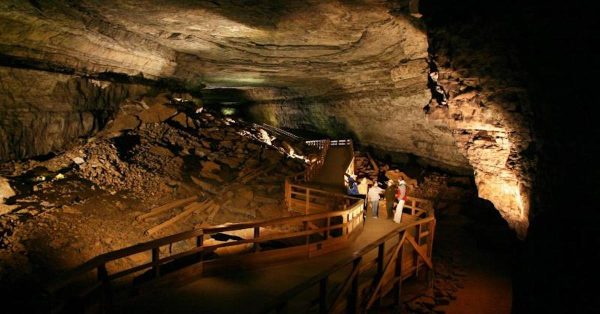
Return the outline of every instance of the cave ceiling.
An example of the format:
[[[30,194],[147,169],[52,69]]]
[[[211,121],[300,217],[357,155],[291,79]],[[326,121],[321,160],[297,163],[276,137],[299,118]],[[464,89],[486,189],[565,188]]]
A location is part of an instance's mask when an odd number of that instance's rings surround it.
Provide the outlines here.
[[[0,73],[4,118],[0,118],[0,137],[18,142],[19,151],[0,145],[1,159],[30,157],[61,146],[47,145],[46,151],[27,146],[27,138],[33,143],[46,129],[36,130],[36,121],[45,115],[55,118],[58,107],[66,117],[69,111],[87,110],[69,105],[70,99],[82,98],[64,94],[84,91],[111,104],[130,94],[121,88],[117,92],[87,83],[67,84],[71,76],[92,76],[107,72],[152,79],[171,78],[183,81],[189,86],[204,86],[206,90],[236,91],[236,100],[245,99],[252,103],[247,113],[255,119],[278,126],[316,131],[335,137],[352,137],[360,143],[384,152],[416,156],[429,164],[458,172],[474,174],[480,196],[491,200],[510,224],[522,234],[527,227],[529,176],[523,169],[522,151],[526,151],[531,140],[529,131],[523,122],[523,109],[515,110],[515,100],[523,93],[508,80],[497,80],[469,70],[475,66],[438,46],[432,56],[428,34],[447,34],[429,30],[414,8],[419,1],[339,0],[289,1],[281,0],[216,1],[102,0],[65,1],[51,0],[1,0],[0,5]],[[82,135],[70,117],[61,120],[62,130],[50,121],[43,128],[52,128],[55,136]],[[23,86],[28,82],[47,87],[33,96]],[[475,53],[473,64],[485,68],[489,56]],[[431,93],[435,83],[445,101]],[[56,89],[56,81],[71,88]],[[86,96],[77,103],[87,103],[91,98]],[[447,61],[448,55],[461,63]]]

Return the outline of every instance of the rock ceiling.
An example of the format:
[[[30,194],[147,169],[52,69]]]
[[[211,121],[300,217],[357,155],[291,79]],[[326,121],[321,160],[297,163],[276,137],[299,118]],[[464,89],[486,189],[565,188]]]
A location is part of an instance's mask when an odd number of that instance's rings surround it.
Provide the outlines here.
[[[88,117],[84,131],[72,126],[73,117],[65,104],[79,98],[66,94],[81,91],[87,95],[77,106],[67,106],[78,112],[85,111],[80,104],[99,97],[111,106],[127,95],[125,89],[96,87],[81,83],[66,83],[69,75],[94,74],[108,72],[139,76],[150,79],[175,78],[186,81],[189,86],[204,84],[208,88],[237,88],[253,104],[249,111],[254,118],[279,126],[309,129],[337,136],[352,136],[362,143],[383,151],[413,154],[432,164],[463,172],[474,170],[481,196],[492,201],[511,225],[523,233],[527,226],[527,180],[509,160],[516,150],[526,149],[528,136],[513,141],[512,131],[520,120],[510,118],[504,110],[481,106],[479,102],[494,94],[464,96],[465,89],[451,94],[453,79],[464,81],[464,77],[442,67],[440,86],[449,98],[446,104],[432,103],[427,30],[422,20],[409,13],[409,1],[356,0],[270,1],[191,1],[127,0],[41,1],[3,0],[0,4],[0,52],[4,66],[27,68],[10,70],[3,67],[0,78],[2,90],[0,109],[12,117],[10,123],[0,117],[0,137],[25,139],[13,134],[17,128],[35,128],[34,118],[61,108],[63,131],[55,129],[57,135],[79,136],[94,129]],[[22,87],[29,75],[51,95],[26,96],[27,90]],[[25,147],[18,153],[5,146],[2,158],[21,158],[44,152]],[[49,74],[37,75],[35,69],[62,73],[54,78]],[[71,87],[56,92],[56,81]],[[59,144],[45,145],[47,150],[61,146]]]

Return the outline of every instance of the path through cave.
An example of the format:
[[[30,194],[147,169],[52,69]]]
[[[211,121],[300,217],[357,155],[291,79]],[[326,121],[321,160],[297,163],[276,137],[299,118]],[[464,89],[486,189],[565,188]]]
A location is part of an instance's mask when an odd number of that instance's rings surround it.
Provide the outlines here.
[[[589,91],[598,63],[592,48],[599,23],[587,0],[556,3],[545,1],[410,0],[206,1],[112,0],[54,0],[32,1],[0,0],[0,169],[0,282],[2,296],[41,286],[55,275],[72,268],[101,253],[200,226],[289,216],[283,198],[285,177],[304,169],[309,150],[299,144],[290,155],[292,144],[280,137],[268,145],[258,127],[263,123],[311,138],[352,139],[363,163],[361,177],[380,177],[372,163],[400,170],[418,187],[410,192],[434,202],[440,225],[436,249],[439,289],[416,293],[405,305],[413,311],[432,312],[597,313],[599,300],[591,286],[598,260],[595,248],[600,246],[597,182],[598,130]],[[151,208],[192,196],[206,206],[194,213],[178,207],[168,214],[141,221],[136,218]],[[18,293],[12,300],[21,306],[44,307]],[[180,214],[185,217],[165,226],[160,224]],[[142,258],[118,262],[117,268]]]

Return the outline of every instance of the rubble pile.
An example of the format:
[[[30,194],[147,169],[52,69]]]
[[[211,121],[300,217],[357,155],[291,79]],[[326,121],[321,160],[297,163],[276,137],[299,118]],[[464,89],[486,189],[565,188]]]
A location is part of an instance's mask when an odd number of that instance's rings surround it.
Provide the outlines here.
[[[125,190],[137,193],[149,194],[152,195],[163,190],[160,176],[135,163],[129,163],[119,158],[115,145],[108,140],[102,140],[89,144],[83,148],[84,154],[88,159],[80,165],[76,172],[80,177],[89,180],[99,187],[114,193]]]
[[[209,202],[212,206],[204,211],[198,211],[156,232],[152,237],[159,237],[203,225],[282,217],[288,214],[283,201],[283,185],[285,176],[302,171],[306,165],[301,155],[292,157],[290,145],[257,126],[205,111],[190,96],[161,94],[154,97],[144,97],[138,100],[126,100],[104,130],[66,150],[43,159],[5,162],[0,167],[0,282],[9,286],[27,274],[40,278],[65,268],[71,268],[99,254],[149,240],[148,230],[181,215],[182,209],[175,209],[145,222],[135,219],[153,208],[182,198],[197,197],[198,202]],[[54,266],[46,265],[51,259]]]

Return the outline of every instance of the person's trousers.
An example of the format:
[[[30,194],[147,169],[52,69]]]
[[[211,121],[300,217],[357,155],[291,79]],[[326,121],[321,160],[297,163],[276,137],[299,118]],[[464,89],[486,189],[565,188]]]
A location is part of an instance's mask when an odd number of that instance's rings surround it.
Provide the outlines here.
[[[394,199],[390,201],[386,200],[386,207],[387,215],[387,219],[393,219]]]
[[[399,202],[397,206],[396,207],[396,211],[394,215],[394,222],[399,223],[401,222],[402,217],[402,213],[405,201],[403,200],[399,200]]]
[[[375,201],[371,201],[373,215],[374,217],[378,217],[378,210],[379,200]]]

